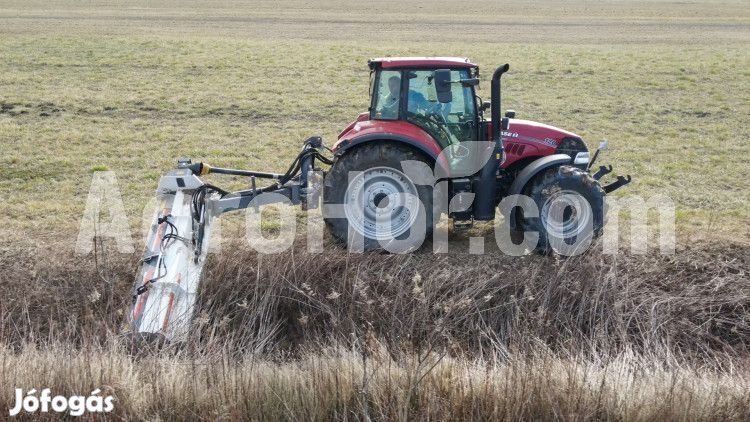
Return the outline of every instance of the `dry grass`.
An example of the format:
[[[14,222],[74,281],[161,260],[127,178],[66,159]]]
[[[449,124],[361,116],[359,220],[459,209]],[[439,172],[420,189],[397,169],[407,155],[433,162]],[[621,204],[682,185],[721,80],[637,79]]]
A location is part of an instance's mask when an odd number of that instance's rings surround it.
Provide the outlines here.
[[[238,244],[208,262],[194,339],[196,348],[206,341],[232,345],[240,354],[249,351],[273,355],[293,355],[309,346],[353,347],[351,335],[359,339],[373,337],[384,342],[392,353],[440,346],[459,356],[510,354],[511,349],[528,350],[539,342],[564,354],[618,354],[631,351],[665,360],[697,362],[720,367],[723,359],[745,357],[750,336],[750,286],[748,282],[748,246],[724,244],[718,246],[702,245],[680,249],[675,256],[599,255],[596,247],[584,255],[563,260],[535,256],[517,257],[455,253],[450,255],[310,254],[300,245],[282,254],[260,255]],[[120,330],[128,304],[136,256],[124,257],[106,249],[97,256],[75,259],[72,250],[45,261],[36,260],[41,249],[3,250],[0,262],[6,273],[0,284],[5,293],[0,331],[6,345],[17,347],[28,342],[43,344],[65,341],[82,346],[104,344]]]
[[[54,265],[33,263],[33,251],[3,251],[2,268],[17,267],[0,285],[5,292],[0,329],[3,344],[0,384],[25,388],[48,386],[59,392],[86,392],[105,386],[117,397],[117,416],[126,418],[331,419],[617,419],[621,420],[720,419],[745,420],[750,413],[746,397],[750,376],[747,372],[750,298],[748,247],[728,244],[718,248],[705,245],[682,250],[672,257],[620,255],[606,258],[594,253],[563,261],[537,257],[469,256],[308,254],[300,248],[280,255],[259,255],[237,247],[210,261],[194,335],[185,345],[133,358],[126,353],[127,339],[119,336],[135,259],[106,253],[77,264],[61,255]],[[9,395],[0,395],[0,407],[9,404]]]
[[[206,420],[519,420],[747,420],[750,416],[747,392],[750,387],[750,375],[744,366],[731,375],[682,366],[663,368],[628,354],[595,361],[561,358],[541,351],[532,356],[497,360],[464,360],[428,353],[408,360],[394,360],[386,353],[363,354],[356,351],[338,350],[306,355],[292,362],[278,363],[250,358],[239,360],[217,355],[207,358],[188,358],[163,355],[134,360],[112,349],[82,352],[69,350],[65,346],[45,351],[28,349],[21,355],[0,350],[0,380],[9,385],[53,385],[56,391],[71,394],[101,389],[116,398],[116,409],[111,419]],[[0,395],[0,408],[13,405]],[[29,360],[34,362],[34,371],[28,365]]]

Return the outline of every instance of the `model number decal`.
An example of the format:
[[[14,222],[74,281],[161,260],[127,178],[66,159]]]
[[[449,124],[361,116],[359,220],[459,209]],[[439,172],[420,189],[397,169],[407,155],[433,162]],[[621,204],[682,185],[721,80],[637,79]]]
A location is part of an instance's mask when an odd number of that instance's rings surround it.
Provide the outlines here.
[[[519,134],[515,132],[502,131],[501,134],[501,135],[505,137],[518,138],[519,136]]]

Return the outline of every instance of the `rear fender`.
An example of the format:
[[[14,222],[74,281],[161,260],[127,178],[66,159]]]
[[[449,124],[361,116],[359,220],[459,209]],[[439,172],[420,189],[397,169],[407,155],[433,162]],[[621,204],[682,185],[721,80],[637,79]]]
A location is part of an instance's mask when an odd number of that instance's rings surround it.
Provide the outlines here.
[[[440,151],[438,146],[425,145],[425,143],[404,135],[383,133],[375,133],[358,137],[348,141],[341,142],[336,148],[335,153],[337,156],[341,156],[351,149],[364,144],[381,141],[386,141],[404,144],[419,151],[434,161],[439,155]]]
[[[442,156],[439,145],[434,141],[427,143],[404,135],[391,133],[372,133],[374,134],[363,135],[351,140],[341,142],[336,145],[334,150],[337,157],[340,157],[357,148],[369,144],[386,142],[399,144],[407,146],[421,153],[431,161],[437,167],[432,169],[435,174],[448,174],[448,164],[444,154]],[[442,167],[442,171],[438,171],[438,167]]]
[[[333,146],[333,151],[339,156],[349,150],[364,143],[383,141],[395,142],[407,145],[434,160],[440,155],[442,149],[438,142],[428,133],[417,125],[404,121],[376,120],[358,120],[350,129],[341,133],[338,140]],[[361,114],[359,118],[364,118]]]

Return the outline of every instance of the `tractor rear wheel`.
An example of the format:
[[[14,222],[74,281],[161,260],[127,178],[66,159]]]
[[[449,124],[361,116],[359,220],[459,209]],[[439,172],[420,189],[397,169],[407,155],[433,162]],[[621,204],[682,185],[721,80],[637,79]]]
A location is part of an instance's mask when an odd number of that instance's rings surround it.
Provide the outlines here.
[[[523,192],[537,204],[538,218],[519,218],[519,225],[523,231],[535,231],[540,235],[536,250],[542,253],[548,253],[554,251],[568,255],[583,252],[579,245],[588,245],[588,238],[595,238],[601,235],[604,219],[604,192],[598,181],[587,172],[572,166],[559,166],[544,171],[531,181]]]
[[[337,240],[353,245],[359,240],[363,241],[365,250],[385,249],[390,252],[399,253],[416,250],[433,230],[432,187],[415,183],[401,164],[407,161],[420,161],[432,168],[431,162],[427,158],[408,147],[390,143],[379,143],[363,146],[338,157],[325,181],[324,200],[326,205],[342,206],[343,210],[337,217],[324,216],[329,230]]]

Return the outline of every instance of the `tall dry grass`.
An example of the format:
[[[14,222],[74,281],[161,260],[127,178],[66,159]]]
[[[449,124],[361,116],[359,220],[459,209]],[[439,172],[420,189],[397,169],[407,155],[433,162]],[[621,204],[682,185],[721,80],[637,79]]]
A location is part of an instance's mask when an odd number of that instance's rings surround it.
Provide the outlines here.
[[[529,356],[506,359],[460,359],[436,353],[415,355],[402,359],[394,359],[381,348],[368,356],[353,351],[333,350],[305,354],[298,359],[282,362],[255,359],[251,356],[236,360],[223,353],[202,357],[158,354],[135,360],[115,348],[81,351],[62,344],[48,350],[26,349],[21,354],[0,350],[0,377],[4,385],[49,386],[59,393],[85,393],[100,388],[105,396],[111,394],[117,400],[111,419],[187,420],[408,420],[592,420],[747,420],[750,416],[750,405],[747,401],[750,375],[745,367],[734,373],[699,370],[687,366],[663,367],[636,355],[626,354],[594,360],[565,358],[541,349]],[[14,404],[2,394],[0,407],[9,408]]]
[[[14,388],[51,388],[56,392],[88,393],[96,388],[109,388],[117,399],[116,416],[128,419],[414,419],[614,419],[627,420],[714,419],[747,420],[750,415],[748,360],[750,292],[748,247],[740,245],[693,246],[671,256],[601,255],[595,252],[564,260],[534,256],[522,257],[417,254],[407,255],[348,254],[342,249],[310,255],[301,246],[279,255],[259,255],[236,245],[209,261],[194,330],[188,343],[130,357],[128,338],[121,336],[137,257],[111,254],[105,244],[98,244],[97,256],[79,257],[32,248],[1,251],[3,300],[0,305],[1,383],[9,390],[0,395],[0,407],[10,408]]]

